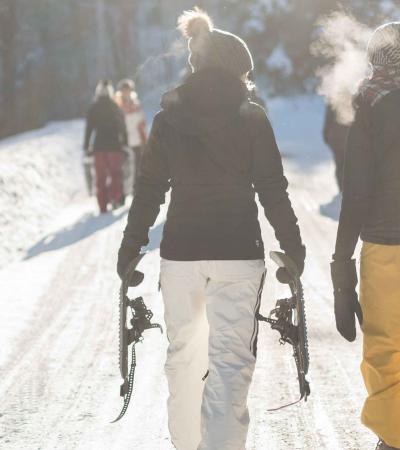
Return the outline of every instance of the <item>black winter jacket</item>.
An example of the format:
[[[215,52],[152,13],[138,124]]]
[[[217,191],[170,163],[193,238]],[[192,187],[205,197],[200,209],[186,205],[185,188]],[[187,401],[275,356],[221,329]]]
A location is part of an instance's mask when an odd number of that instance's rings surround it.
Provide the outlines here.
[[[162,102],[162,111],[156,115],[143,159],[137,190],[129,214],[120,252],[129,252],[133,257],[148,241],[148,232],[157,217],[160,205],[164,202],[166,192],[171,188],[171,198],[161,246],[161,257],[173,260],[243,260],[264,258],[264,251],[255,199],[256,192],[283,250],[303,263],[304,253],[296,218],[287,194],[287,181],[283,174],[281,159],[271,126],[263,109],[247,100],[248,92],[242,82],[221,70],[209,69],[195,73],[180,87],[164,95]]]
[[[351,258],[353,254],[359,237],[364,241],[386,245],[400,245],[400,90],[396,90],[385,96],[372,107],[360,96],[356,101],[357,110],[355,120],[349,132],[346,154],[345,165],[343,199],[334,260],[343,260]]]
[[[93,102],[88,111],[85,134],[84,145],[85,150],[89,150],[92,134],[95,133],[93,147],[93,151],[120,151],[123,145],[127,145],[127,133],[125,119],[123,113],[115,102],[110,98],[104,96]]]

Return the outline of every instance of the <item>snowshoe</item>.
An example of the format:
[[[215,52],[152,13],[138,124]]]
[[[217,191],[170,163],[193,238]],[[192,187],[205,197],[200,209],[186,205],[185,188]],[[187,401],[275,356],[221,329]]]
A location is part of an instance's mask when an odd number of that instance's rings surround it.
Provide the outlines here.
[[[136,364],[136,352],[135,345],[139,342],[143,341],[143,332],[148,329],[158,328],[163,331],[161,325],[150,323],[153,316],[152,311],[147,308],[142,297],[131,299],[128,296],[129,287],[136,287],[140,285],[144,278],[144,274],[136,270],[138,265],[144,256],[142,253],[131,263],[122,282],[120,290],[120,298],[119,355],[119,363],[120,371],[123,382],[120,388],[120,396],[124,398],[124,402],[123,407],[118,417],[112,423],[116,422],[122,418],[127,411],[130,401],[132,395]],[[130,369],[128,373],[129,357],[129,348],[131,346]]]
[[[85,155],[83,158],[83,166],[85,178],[86,185],[89,196],[93,195],[95,190],[94,187],[94,178],[95,180],[94,171],[94,165],[93,156],[91,155]]]
[[[304,399],[306,402],[310,392],[310,385],[306,378],[309,368],[309,359],[308,340],[306,322],[305,307],[302,284],[300,278],[296,265],[286,254],[279,252],[270,252],[271,259],[280,267],[285,269],[290,277],[290,286],[292,297],[278,300],[275,307],[270,313],[269,317],[265,317],[257,313],[258,320],[270,324],[272,329],[277,330],[280,334],[280,342],[282,345],[287,343],[293,346],[293,355],[297,369],[300,394],[300,399],[295,402],[276,409],[278,410],[284,407],[293,405]]]

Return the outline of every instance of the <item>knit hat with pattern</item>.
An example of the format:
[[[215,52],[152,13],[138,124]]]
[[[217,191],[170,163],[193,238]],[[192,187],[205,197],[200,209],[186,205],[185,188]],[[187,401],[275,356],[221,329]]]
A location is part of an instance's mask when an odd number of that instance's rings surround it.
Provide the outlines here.
[[[400,22],[392,22],[381,26],[382,27],[377,28],[372,36],[368,45],[368,55],[370,63],[374,66],[379,66],[400,67]]]

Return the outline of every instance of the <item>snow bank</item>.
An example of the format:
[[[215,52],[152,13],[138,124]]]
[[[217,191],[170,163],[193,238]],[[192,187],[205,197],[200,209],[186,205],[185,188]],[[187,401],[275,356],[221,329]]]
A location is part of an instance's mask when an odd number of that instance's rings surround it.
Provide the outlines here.
[[[16,258],[33,245],[38,238],[43,234],[47,225],[78,192],[84,192],[84,181],[81,163],[81,146],[83,127],[82,121],[73,121],[52,123],[42,129],[26,133],[4,140],[0,142],[0,238],[2,244],[0,248],[0,268],[4,266]]]

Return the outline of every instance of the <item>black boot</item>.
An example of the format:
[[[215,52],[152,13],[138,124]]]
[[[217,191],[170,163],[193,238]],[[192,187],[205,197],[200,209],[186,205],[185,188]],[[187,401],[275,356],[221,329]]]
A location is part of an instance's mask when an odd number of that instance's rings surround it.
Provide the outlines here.
[[[393,447],[388,446],[384,441],[380,440],[377,445],[376,450],[400,450],[400,449]]]

